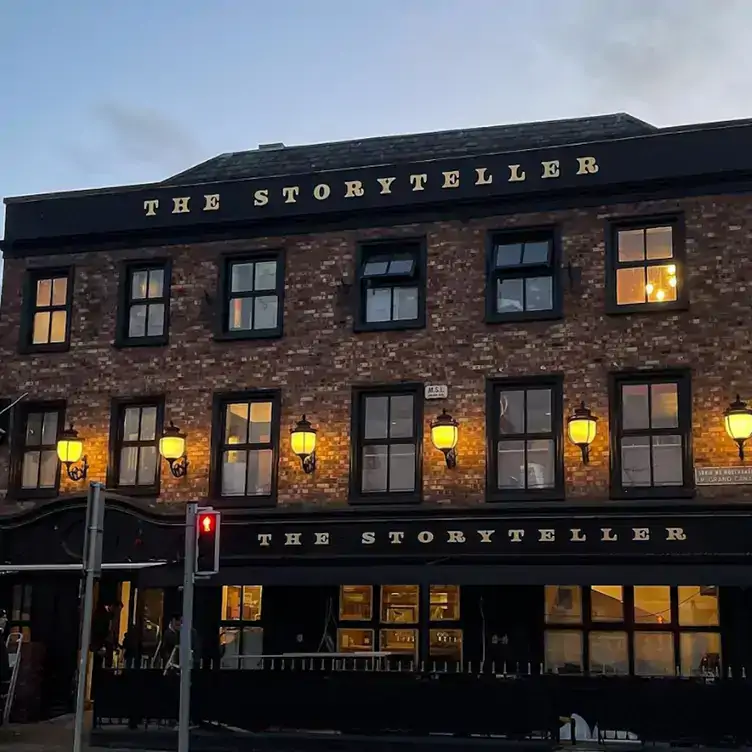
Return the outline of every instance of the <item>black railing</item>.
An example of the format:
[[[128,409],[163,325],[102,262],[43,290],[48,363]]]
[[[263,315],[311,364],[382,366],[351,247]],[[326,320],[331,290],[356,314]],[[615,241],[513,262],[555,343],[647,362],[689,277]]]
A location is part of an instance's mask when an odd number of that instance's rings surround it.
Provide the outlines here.
[[[418,665],[407,661],[388,663],[382,659],[264,659],[255,670],[193,670],[191,715],[194,722],[212,722],[253,731],[306,730],[372,734],[399,733],[418,735],[441,733],[461,736],[490,735],[516,739],[531,738],[558,740],[562,727],[568,731],[571,714],[579,714],[600,737],[616,735],[646,742],[685,742],[699,744],[746,744],[752,741],[752,684],[741,671],[724,679],[711,675],[695,678],[643,678],[619,676],[571,676],[533,673],[503,674],[490,665],[458,666],[451,664]],[[125,721],[132,727],[177,719],[180,681],[174,669],[126,669],[98,670],[93,684],[95,725]]]

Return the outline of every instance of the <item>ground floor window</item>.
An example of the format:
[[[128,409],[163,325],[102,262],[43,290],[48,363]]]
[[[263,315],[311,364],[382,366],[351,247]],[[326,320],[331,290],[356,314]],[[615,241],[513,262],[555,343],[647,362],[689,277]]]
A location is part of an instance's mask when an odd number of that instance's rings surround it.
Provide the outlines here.
[[[220,627],[220,668],[245,669],[261,667],[261,656],[263,652],[263,628],[257,624],[261,619],[262,609],[263,587],[259,585],[223,586]]]
[[[24,642],[29,642],[31,639],[31,615],[32,593],[32,585],[28,583],[18,583],[13,586],[11,604],[11,609],[8,627],[10,633],[22,633]]]
[[[339,617],[337,633],[337,652],[347,653],[384,652],[391,658],[417,661],[421,655],[426,655],[429,660],[462,661],[463,630],[459,627],[460,613],[460,588],[456,585],[432,585],[427,588],[413,585],[353,586],[340,586],[339,599]]]
[[[714,586],[612,586],[546,586],[544,602],[544,650],[546,671],[558,673],[582,673],[648,676],[701,676],[721,672],[721,645],[718,588]]]

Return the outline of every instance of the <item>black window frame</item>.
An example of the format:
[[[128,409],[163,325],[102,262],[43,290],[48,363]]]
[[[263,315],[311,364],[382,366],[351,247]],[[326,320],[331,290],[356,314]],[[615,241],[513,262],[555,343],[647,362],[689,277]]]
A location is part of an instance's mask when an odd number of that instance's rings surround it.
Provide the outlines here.
[[[20,326],[19,352],[23,354],[67,352],[70,348],[71,340],[71,325],[73,302],[75,271],[74,265],[61,267],[37,268],[27,270],[24,278],[23,289],[22,312]],[[34,317],[37,310],[66,310],[66,324],[65,341],[58,343],[51,343],[33,344]],[[36,293],[37,285],[40,280],[62,278],[67,278],[66,301],[64,306],[51,306],[38,309],[36,305]]]
[[[543,376],[497,378],[487,379],[486,387],[486,500],[493,503],[516,502],[559,501],[565,499],[564,434],[565,426],[563,400],[564,376],[560,374],[550,374]],[[522,441],[533,440],[537,438],[554,440],[554,484],[552,488],[523,490],[517,489],[503,490],[498,488],[498,462],[497,443],[500,438],[499,428],[500,415],[498,394],[503,391],[545,389],[551,389],[552,424],[550,432],[530,434],[504,434],[504,439]]]
[[[286,273],[285,254],[282,249],[261,249],[257,250],[223,255],[219,261],[218,304],[215,340],[251,340],[279,338],[283,336],[284,324],[285,278]],[[277,265],[276,287],[272,290],[266,290],[261,292],[276,294],[278,301],[276,327],[262,330],[229,330],[230,301],[234,297],[256,297],[256,292],[244,293],[237,295],[231,294],[232,266],[236,264],[265,262],[263,261],[274,261]]]
[[[615,218],[608,220],[606,228],[606,313],[612,315],[636,313],[686,310],[689,306],[686,254],[686,233],[684,215],[679,213],[672,213],[637,217]],[[617,270],[621,269],[654,266],[665,266],[668,262],[677,266],[677,300],[659,303],[651,302],[618,305],[617,300]],[[626,230],[647,229],[666,226],[672,227],[672,244],[673,256],[669,259],[644,260],[639,262],[620,262],[618,258],[618,232]]]
[[[162,459],[159,449],[159,440],[162,436],[164,428],[165,408],[165,395],[146,395],[123,398],[115,398],[111,401],[110,422],[109,455],[107,478],[107,486],[112,489],[121,491],[128,495],[154,497],[159,496],[161,491]],[[123,446],[124,418],[126,409],[135,407],[157,407],[155,434],[155,440],[146,442],[132,442],[141,445],[155,445],[157,453],[157,468],[155,476],[155,484],[148,486],[132,486],[119,484],[121,450]]]
[[[692,385],[690,369],[665,369],[656,371],[646,370],[625,371],[609,373],[610,497],[616,499],[654,499],[691,498],[695,493],[693,462]],[[682,436],[682,466],[684,481],[681,486],[647,486],[623,487],[621,481],[621,438],[626,435],[678,435]],[[678,389],[678,424],[677,428],[655,429],[651,428],[629,430],[625,433],[621,427],[622,408],[621,399],[621,387],[626,384],[655,384],[676,382]]]
[[[355,267],[355,304],[353,332],[386,331],[395,331],[426,328],[427,290],[427,245],[425,237],[406,237],[404,238],[390,238],[359,243],[356,250]],[[418,290],[418,318],[406,320],[393,320],[382,322],[370,322],[366,321],[367,291],[370,284],[381,287],[415,286]],[[396,256],[414,253],[415,267],[413,275],[379,275],[372,278],[364,276],[365,265],[370,260],[383,256]]]
[[[366,505],[383,506],[393,504],[418,504],[422,502],[423,493],[424,386],[422,383],[406,382],[393,384],[353,386],[352,393],[350,456],[349,489],[349,503],[355,505]],[[415,448],[415,487],[413,491],[362,492],[362,448],[364,444],[365,416],[365,397],[409,395],[408,394],[413,397],[413,428]],[[407,443],[404,439],[391,442],[388,438],[384,440],[369,439],[368,443]]]
[[[22,402],[14,407],[11,422],[11,447],[9,485],[9,494],[12,498],[21,500],[42,499],[51,499],[59,496],[62,476],[61,462],[57,460],[56,481],[54,488],[47,488],[23,489],[22,484],[23,460],[26,448],[25,440],[27,428],[28,415],[35,413],[54,412],[58,413],[57,426],[57,440],[64,429],[67,406],[64,400]]]
[[[213,503],[218,507],[245,509],[276,506],[278,496],[279,468],[281,445],[281,389],[258,389],[215,393],[213,397],[212,414],[212,429],[210,471],[210,486]],[[272,463],[271,490],[270,495],[232,496],[221,495],[222,473],[222,455],[225,446],[224,442],[226,411],[226,405],[235,402],[271,402],[272,406],[271,435]],[[252,445],[236,445],[242,449]]]
[[[115,347],[142,347],[167,345],[169,341],[172,263],[170,259],[159,259],[126,261],[121,265],[119,279],[118,311],[116,327]],[[129,320],[131,307],[135,305],[148,305],[161,302],[164,306],[164,322],[163,333],[157,336],[129,337]],[[163,271],[163,293],[160,298],[132,299],[132,280],[135,273],[144,271],[148,272],[160,269]]]
[[[561,267],[561,229],[557,225],[495,230],[488,233],[486,241],[486,323],[496,323],[555,320],[563,318],[563,296]],[[538,311],[498,312],[496,287],[499,280],[510,279],[522,279],[551,276],[552,284],[552,309]],[[531,243],[540,242],[545,240],[550,243],[550,261],[545,263],[500,267],[496,267],[496,248],[498,244]]]

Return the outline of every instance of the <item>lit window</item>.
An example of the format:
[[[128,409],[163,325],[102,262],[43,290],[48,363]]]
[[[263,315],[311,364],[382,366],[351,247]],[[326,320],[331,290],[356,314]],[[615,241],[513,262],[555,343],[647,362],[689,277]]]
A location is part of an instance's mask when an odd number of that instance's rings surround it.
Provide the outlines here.
[[[672,622],[672,614],[670,592],[669,586],[634,586],[634,621],[638,624],[668,624]]]
[[[719,626],[718,588],[714,586],[678,586],[678,599],[679,621],[680,626],[702,627],[707,626]]]
[[[383,585],[381,589],[381,619],[382,623],[403,624],[413,624],[418,623],[419,603],[419,585]]]
[[[624,598],[622,586],[591,586],[591,617],[593,622],[621,622],[624,618]]]
[[[373,586],[341,586],[340,591],[339,619],[345,621],[370,621],[373,614]]]
[[[29,297],[26,302],[28,315],[24,314],[23,327],[23,345],[36,349],[58,350],[67,346],[69,338],[71,305],[72,300],[70,271],[66,269],[56,273],[45,271],[29,272],[25,295]]]
[[[582,591],[580,586],[558,586],[546,585],[545,590],[545,623],[560,624],[581,624],[583,619],[582,604]]]
[[[166,264],[151,265],[127,266],[121,300],[122,310],[119,337],[120,344],[141,344],[160,343],[166,340],[168,310],[169,268]]]

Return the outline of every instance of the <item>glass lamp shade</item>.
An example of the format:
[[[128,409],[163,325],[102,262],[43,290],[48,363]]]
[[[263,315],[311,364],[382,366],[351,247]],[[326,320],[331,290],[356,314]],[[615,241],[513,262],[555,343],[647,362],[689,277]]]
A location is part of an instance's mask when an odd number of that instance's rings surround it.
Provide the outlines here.
[[[57,454],[60,461],[67,464],[77,463],[81,458],[83,454],[83,442],[78,438],[78,434],[72,426],[67,429],[62,431],[57,442]]]
[[[736,441],[744,441],[752,436],[752,409],[748,408],[746,404],[740,400],[739,394],[736,399],[724,412],[724,423],[727,434]]]
[[[444,410],[440,416],[431,424],[431,436],[432,442],[437,449],[443,452],[447,452],[455,448],[458,442],[458,422]]]
[[[159,443],[159,450],[162,457],[167,460],[177,460],[185,455],[186,437],[184,433],[183,435],[172,423],[164,431]]]
[[[301,421],[297,422],[295,426],[291,431],[291,447],[293,452],[299,457],[304,458],[310,456],[315,451],[317,436],[317,432],[303,414]]]
[[[573,413],[568,420],[567,426],[569,439],[574,444],[581,447],[589,446],[593,441],[596,435],[597,427],[597,419],[585,406],[583,401],[580,406]]]

